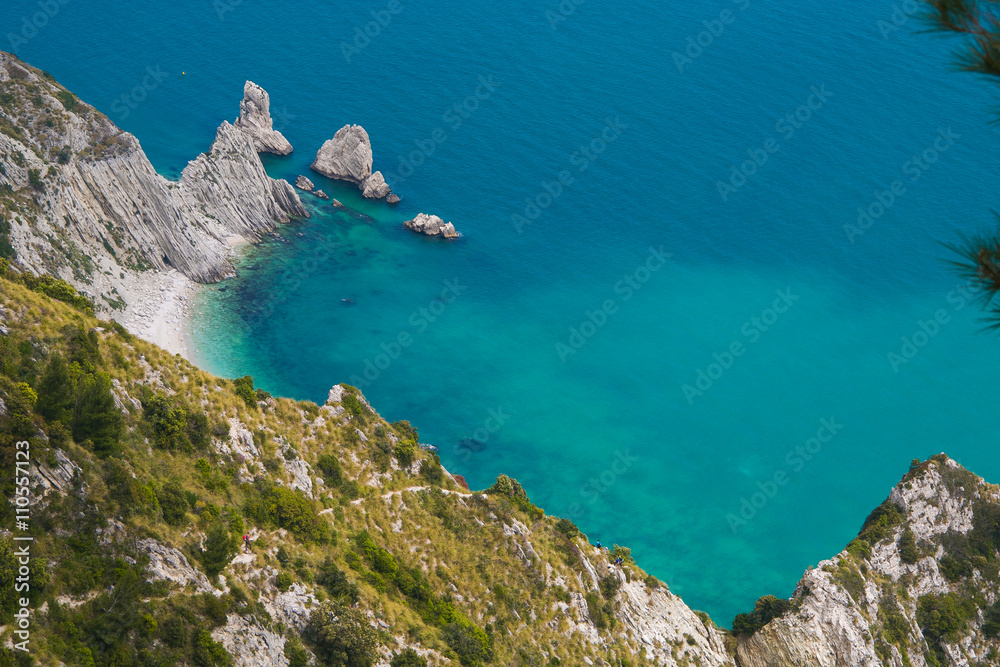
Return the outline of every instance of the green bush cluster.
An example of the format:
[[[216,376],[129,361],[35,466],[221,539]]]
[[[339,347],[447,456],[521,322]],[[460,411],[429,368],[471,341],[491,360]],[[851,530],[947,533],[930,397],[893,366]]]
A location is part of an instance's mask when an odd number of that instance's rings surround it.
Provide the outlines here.
[[[46,275],[36,276],[29,273],[22,273],[14,270],[4,257],[14,257],[12,247],[9,254],[3,252],[2,243],[0,243],[0,277],[7,279],[25,286],[31,290],[45,295],[56,300],[64,302],[89,315],[94,315],[93,301],[79,294],[73,286],[61,279]]]
[[[155,445],[164,450],[188,453],[205,450],[210,442],[210,430],[207,416],[202,411],[192,411],[178,400],[159,392],[153,392],[147,388],[140,397],[143,409],[143,422],[150,434]]]
[[[751,636],[772,620],[785,614],[792,608],[789,600],[777,598],[772,595],[766,595],[757,600],[753,612],[737,614],[733,622],[732,632],[736,635]]]
[[[508,499],[519,509],[526,513],[533,520],[539,520],[545,513],[529,500],[527,494],[523,488],[515,479],[511,478],[504,474],[500,474],[495,482],[485,493],[493,495],[497,495]]]
[[[258,401],[264,401],[270,397],[270,393],[260,389],[254,389],[254,382],[252,377],[248,375],[233,380],[234,390],[237,396],[243,400],[249,410],[256,410],[258,406]]]
[[[371,667],[376,656],[377,636],[364,613],[333,601],[326,601],[311,612],[306,630],[306,636],[313,644],[316,653],[324,665],[339,667]]]
[[[269,479],[261,478],[246,487],[248,498],[243,507],[244,515],[259,523],[271,524],[291,531],[301,539],[322,543],[329,539],[329,526],[318,514],[315,502],[309,499],[299,490],[277,485]]]
[[[955,642],[964,634],[968,621],[976,615],[977,609],[975,602],[956,593],[950,592],[943,594],[930,594],[919,597],[917,608],[917,622],[929,643],[935,644],[942,641]]]

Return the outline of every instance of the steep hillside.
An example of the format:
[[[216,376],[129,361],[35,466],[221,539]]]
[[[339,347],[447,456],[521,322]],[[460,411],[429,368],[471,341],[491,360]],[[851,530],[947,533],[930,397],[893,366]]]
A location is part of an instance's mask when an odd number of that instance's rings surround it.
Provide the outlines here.
[[[546,516],[514,481],[502,476],[486,493],[470,493],[440,466],[436,456],[417,446],[418,436],[407,422],[385,423],[355,388],[335,385],[325,406],[273,397],[253,388],[251,379],[224,381],[92,317],[78,298],[56,291],[83,311],[44,295],[52,285],[6,271],[0,287],[0,453],[11,470],[18,440],[31,443],[32,607],[31,655],[41,664],[303,665],[317,657],[320,664],[388,664],[393,653],[410,647],[436,665],[733,664],[722,631],[640,570],[622,548],[625,564],[615,567],[612,554],[592,548],[571,522]],[[16,570],[9,531],[0,548],[0,576]],[[14,592],[0,586],[5,614],[17,607]],[[2,527],[13,526],[13,506],[4,502]],[[3,476],[4,497],[14,498],[13,477]],[[243,533],[252,539],[249,553],[239,546]],[[3,641],[18,640],[7,625]]]

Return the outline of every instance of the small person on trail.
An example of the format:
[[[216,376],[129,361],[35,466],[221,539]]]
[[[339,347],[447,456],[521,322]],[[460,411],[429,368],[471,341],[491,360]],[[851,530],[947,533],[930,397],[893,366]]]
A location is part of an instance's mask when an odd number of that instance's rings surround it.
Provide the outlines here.
[[[600,540],[598,539],[596,543],[596,548],[599,550],[603,549],[602,548]]]
[[[248,534],[244,534],[243,539],[244,547],[246,552],[252,552],[249,535]]]

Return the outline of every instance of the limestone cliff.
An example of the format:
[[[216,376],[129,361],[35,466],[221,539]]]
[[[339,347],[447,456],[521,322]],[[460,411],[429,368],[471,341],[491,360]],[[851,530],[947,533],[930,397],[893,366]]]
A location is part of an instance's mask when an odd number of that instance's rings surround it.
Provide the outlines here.
[[[171,181],[156,173],[136,139],[41,72],[0,51],[0,212],[9,227],[4,239],[16,253],[15,263],[36,274],[46,273],[64,278],[94,300],[101,312],[119,311],[137,299],[145,272],[175,269],[197,282],[214,282],[234,273],[227,257],[230,246],[239,241],[255,241],[279,223],[307,213],[289,183],[266,176],[252,137],[223,121],[209,150],[187,165],[178,181]]]
[[[244,89],[244,97],[240,105],[240,115],[234,125],[250,136],[254,141],[256,151],[285,155],[292,153],[292,146],[284,136],[278,131],[273,129],[273,121],[270,114],[270,99],[268,93],[258,85],[250,81],[246,81]]]
[[[398,197],[393,196],[380,171],[372,171],[373,163],[373,156],[369,134],[359,125],[345,125],[336,132],[333,138],[324,142],[311,166],[313,170],[327,177],[357,184],[366,198],[385,198],[392,197],[393,201],[398,201]]]
[[[999,665],[1000,581],[998,562],[1000,543],[1000,491],[941,454],[924,463],[916,462],[883,504],[870,515],[858,537],[844,551],[805,573],[792,599],[793,611],[768,623],[750,638],[741,638],[736,648],[740,667],[832,667],[836,665],[878,666]]]

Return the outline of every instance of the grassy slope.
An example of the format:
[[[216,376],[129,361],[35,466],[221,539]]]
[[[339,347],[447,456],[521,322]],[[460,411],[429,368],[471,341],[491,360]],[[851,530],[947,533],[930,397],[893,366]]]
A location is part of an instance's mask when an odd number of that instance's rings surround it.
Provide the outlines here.
[[[226,609],[272,624],[257,599],[275,595],[274,579],[253,579],[253,573],[267,564],[312,587],[321,563],[329,557],[360,587],[360,605],[390,626],[378,639],[383,646],[395,647],[397,638],[455,657],[443,639],[444,616],[484,631],[490,639],[493,664],[545,665],[556,655],[566,664],[580,664],[584,655],[643,665],[635,643],[620,636],[621,626],[603,630],[609,645],[597,648],[563,635],[570,623],[555,604],[577,592],[610,609],[615,603],[589,588],[576,555],[585,539],[568,539],[554,527],[557,522],[523,499],[496,494],[457,495],[465,491],[446,475],[433,485],[419,469],[435,469],[426,452],[418,451],[412,468],[399,470],[388,434],[406,435],[363,407],[358,416],[339,418],[311,403],[275,397],[251,408],[236,394],[234,383],[205,373],[184,360],[113,328],[98,333],[99,355],[92,371],[106,373],[135,398],[149,385],[191,414],[205,413],[214,440],[210,446],[174,452],[158,446],[154,429],[131,405],[124,432],[110,454],[99,458],[88,443],[73,442],[59,425],[48,423],[32,409],[22,409],[33,430],[32,455],[36,461],[54,462],[49,437],[83,470],[74,493],[48,499],[47,508],[32,511],[35,553],[48,563],[46,584],[34,604],[48,603],[48,614],[36,614],[31,652],[41,664],[98,664],[212,664],[198,645],[197,629],[220,625],[226,610],[192,591],[147,584],[135,539],[148,537],[181,550],[196,564],[204,534],[223,517],[238,532],[240,520],[261,531],[254,563],[224,569],[234,590],[220,599]],[[0,277],[0,321],[9,331],[0,338],[0,397],[5,400],[8,415],[0,420],[0,448],[6,461],[11,453],[22,382],[37,389],[52,354],[81,357],[79,332],[107,326],[86,313]],[[229,439],[221,423],[235,417],[257,436],[269,478],[288,477],[277,458],[279,445],[286,441],[319,474],[318,457],[332,453],[340,462],[344,484],[327,483],[315,502],[301,499],[310,520],[320,525],[297,532],[280,530],[282,523],[251,509],[262,493],[235,477],[239,463],[217,453],[215,446]],[[419,568],[426,579],[436,609],[402,592],[390,572],[375,576],[376,564],[348,538],[363,530],[392,555],[397,567]],[[194,503],[178,525],[167,524],[158,500],[169,480],[180,484]],[[519,558],[523,539],[505,536],[502,526],[517,520],[532,527],[531,543],[541,560]],[[113,519],[125,527],[102,545],[96,532]],[[121,603],[107,592],[113,584],[134,593]],[[179,619],[196,631],[190,636],[176,637]],[[284,567],[274,555],[282,545],[292,558]],[[566,587],[544,585],[562,575]],[[3,526],[11,525],[10,510],[4,507]],[[626,566],[631,576],[645,577],[635,566]],[[317,598],[329,597],[323,586],[316,585]],[[380,487],[366,483],[379,472]],[[367,443],[355,432],[360,425]],[[86,375],[85,364],[74,372]]]

